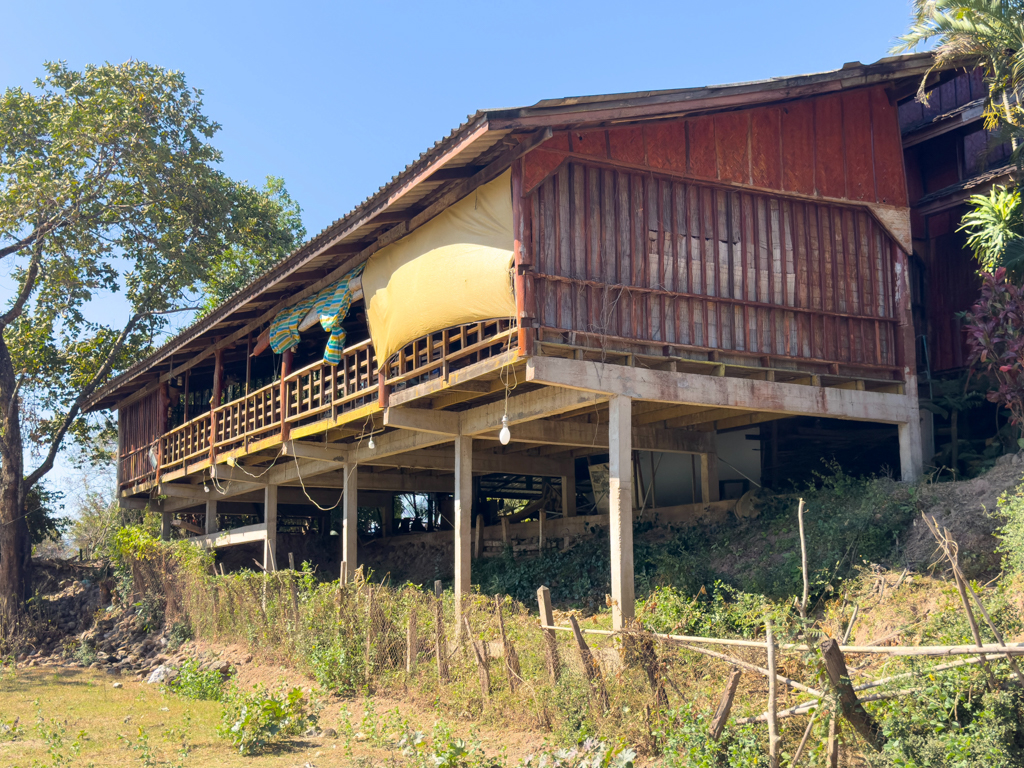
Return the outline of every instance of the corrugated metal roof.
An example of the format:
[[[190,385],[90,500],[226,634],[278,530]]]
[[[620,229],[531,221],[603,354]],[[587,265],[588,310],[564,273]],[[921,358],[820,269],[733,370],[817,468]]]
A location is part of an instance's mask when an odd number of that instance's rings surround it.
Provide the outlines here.
[[[585,125],[597,122],[637,119],[654,119],[677,115],[688,110],[713,111],[799,98],[815,91],[836,90],[921,77],[932,64],[928,53],[886,58],[868,66],[855,62],[833,71],[726,85],[542,100],[529,107],[479,111],[433,145],[370,196],[223,303],[216,311],[187,328],[146,358],[106,384],[91,398],[87,410],[109,407],[129,394],[132,381],[204,336],[225,335],[229,330],[222,327],[237,313],[288,276],[303,269],[344,261],[346,256],[325,253],[330,248],[347,243],[355,245],[378,229],[371,218],[385,210],[402,212],[441,186],[422,178],[415,184],[424,191],[413,195],[402,187],[412,182],[440,158],[467,141],[467,146],[443,168],[471,165],[512,130],[531,130],[544,125]]]

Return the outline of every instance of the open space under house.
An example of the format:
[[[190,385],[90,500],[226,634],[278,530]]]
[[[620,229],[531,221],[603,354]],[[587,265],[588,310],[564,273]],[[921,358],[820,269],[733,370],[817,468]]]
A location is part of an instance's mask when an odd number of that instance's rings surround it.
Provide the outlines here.
[[[562,546],[595,526],[609,530],[614,626],[633,614],[632,532],[634,515],[678,524],[720,519],[760,477],[764,426],[795,415],[889,425],[903,479],[914,480],[923,468],[911,278],[913,243],[900,104],[910,104],[931,59],[925,53],[818,74],[725,86],[541,101],[532,107],[478,112],[361,204],[223,305],[98,392],[90,409],[117,409],[120,435],[118,480],[121,504],[162,511],[165,537],[176,529],[218,552],[249,550],[268,570],[281,566],[283,537],[314,539],[332,548],[333,566],[350,575],[372,544],[386,537],[394,547],[430,536],[449,543],[457,599],[471,588],[471,561],[496,540],[528,539],[533,549]],[[418,493],[433,499],[428,533],[394,516],[393,495]],[[524,522],[498,517],[492,498],[535,499]],[[359,534],[359,508],[382,513]],[[334,538],[330,510],[340,498],[343,512]],[[936,86],[950,81],[956,73],[935,73]]]

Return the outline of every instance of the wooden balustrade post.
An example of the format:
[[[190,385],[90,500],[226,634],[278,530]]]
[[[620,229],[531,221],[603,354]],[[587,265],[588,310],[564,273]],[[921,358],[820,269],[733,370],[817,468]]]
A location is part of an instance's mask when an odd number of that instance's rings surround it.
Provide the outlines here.
[[[281,439],[282,443],[287,441],[290,436],[290,425],[287,420],[288,412],[288,386],[287,377],[291,375],[294,355],[294,348],[290,348],[282,354],[280,389],[281,431]]]

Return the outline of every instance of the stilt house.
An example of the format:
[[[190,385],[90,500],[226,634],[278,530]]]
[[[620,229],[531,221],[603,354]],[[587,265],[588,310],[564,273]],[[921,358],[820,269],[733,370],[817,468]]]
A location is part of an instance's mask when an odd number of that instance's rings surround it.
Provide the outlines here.
[[[453,555],[456,598],[470,590],[472,557],[501,526],[484,504],[504,485],[554,489],[530,524],[542,548],[584,526],[603,525],[610,534],[614,625],[633,615],[632,521],[644,509],[663,510],[663,519],[710,519],[737,504],[730,484],[757,480],[738,454],[757,450],[757,425],[796,415],[893,425],[903,479],[916,479],[922,466],[915,341],[908,276],[911,224],[898,103],[912,97],[931,61],[917,54],[819,74],[716,87],[546,100],[529,107],[478,112],[358,206],[221,306],[105,387],[90,408],[117,410],[119,427],[118,487],[122,504],[162,511],[166,535],[177,527],[208,548],[260,547],[265,568],[280,566],[279,535],[331,533],[330,507],[342,497],[338,555],[350,574],[362,557],[357,525],[358,509],[388,509],[372,530],[401,544],[389,500],[394,493],[450,494],[445,514]],[[665,457],[653,501],[649,494],[655,473],[636,457]],[[577,516],[577,500],[587,500],[589,516]],[[590,483],[589,497],[577,493],[577,480]]]

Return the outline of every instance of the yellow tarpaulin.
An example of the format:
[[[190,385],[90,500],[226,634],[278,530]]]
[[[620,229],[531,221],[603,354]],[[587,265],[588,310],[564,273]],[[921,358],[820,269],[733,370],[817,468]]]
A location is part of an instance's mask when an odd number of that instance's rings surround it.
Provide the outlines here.
[[[362,279],[370,333],[378,360],[384,362],[409,342],[427,334],[453,326],[494,318],[515,316],[515,302],[512,286],[513,241],[510,171],[483,186],[404,238],[374,254],[367,263]]]

